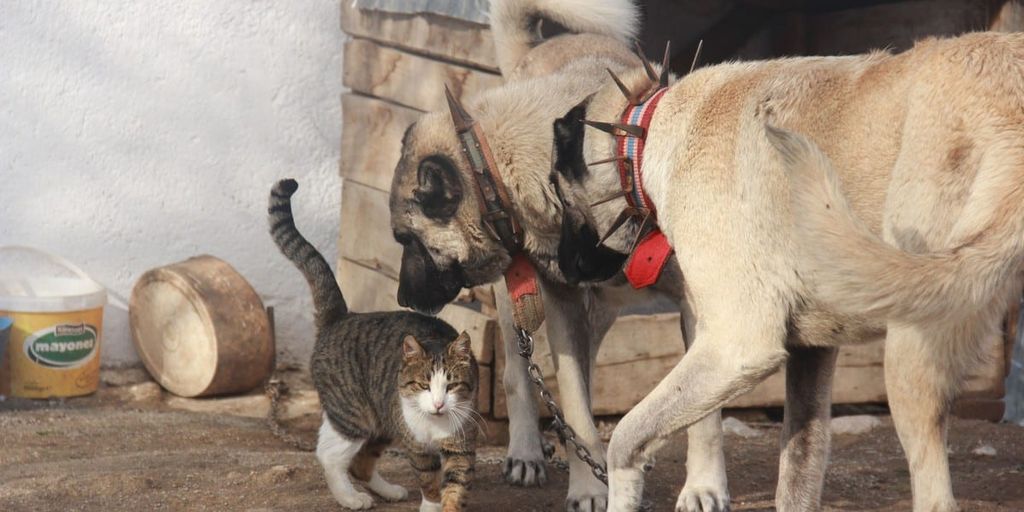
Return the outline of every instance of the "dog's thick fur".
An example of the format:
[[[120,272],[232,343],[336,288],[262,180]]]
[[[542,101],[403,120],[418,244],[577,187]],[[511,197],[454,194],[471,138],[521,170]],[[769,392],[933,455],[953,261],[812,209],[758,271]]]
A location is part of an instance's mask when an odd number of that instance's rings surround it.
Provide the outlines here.
[[[571,107],[595,92],[608,80],[607,69],[621,72],[641,64],[630,48],[638,23],[637,11],[628,0],[496,0],[491,3],[492,26],[506,85],[465,102],[470,114],[479,121],[486,134],[517,216],[525,230],[525,251],[540,272],[547,319],[548,338],[555,358],[561,401],[568,421],[600,462],[605,452],[590,412],[590,376],[599,344],[623,305],[661,294],[681,301],[678,266],[673,263],[654,291],[634,292],[621,277],[598,286],[582,288],[568,284],[558,265],[558,246],[563,237],[563,209],[549,175],[552,164],[552,124]],[[406,132],[401,160],[396,169],[391,194],[392,225],[397,239],[404,245],[399,302],[429,312],[452,300],[460,288],[498,280],[509,262],[508,252],[483,229],[474,192],[475,182],[459,147],[448,111],[426,114]],[[524,362],[515,349],[511,309],[503,284],[496,291],[507,364],[503,378],[510,416],[510,444],[505,469],[507,481],[519,485],[540,485],[546,480],[543,440],[538,430],[538,413]],[[680,493],[678,510],[711,512],[729,508],[719,413],[714,413],[690,429],[686,484]],[[566,507],[570,510],[604,511],[608,489],[592,476],[589,466],[570,456],[570,480]],[[539,16],[557,21],[573,32],[537,44],[533,20]]]
[[[611,510],[635,510],[642,494],[644,465],[670,433],[697,421],[787,364],[787,408],[776,506],[781,510],[818,509],[828,449],[828,404],[837,345],[855,342],[876,327],[886,328],[885,376],[894,422],[909,462],[915,511],[955,511],[946,452],[946,423],[950,404],[967,372],[980,359],[982,341],[996,333],[1011,296],[1020,293],[1024,232],[1024,35],[982,33],[920,42],[908,52],[723,64],[702,69],[676,82],[664,96],[647,134],[644,173],[646,189],[658,209],[659,223],[674,248],[685,282],[685,298],[696,320],[694,346],[660,384],[618,424],[608,449]],[[567,172],[560,176],[571,202],[601,232],[622,205],[584,206],[618,188],[618,177],[610,165],[576,180]],[[586,104],[588,120],[616,121],[626,102],[611,81]],[[582,158],[591,162],[615,155],[612,136],[587,128]],[[630,87],[643,87],[649,81],[639,68],[623,76]]]

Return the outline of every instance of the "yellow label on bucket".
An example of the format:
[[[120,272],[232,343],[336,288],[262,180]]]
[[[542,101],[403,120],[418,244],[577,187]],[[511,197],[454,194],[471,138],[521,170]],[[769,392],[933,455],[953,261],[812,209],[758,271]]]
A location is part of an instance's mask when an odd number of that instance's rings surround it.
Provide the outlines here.
[[[102,308],[81,311],[44,313],[0,311],[0,316],[7,316],[13,319],[6,355],[6,376],[4,380],[11,395],[28,398],[66,397],[89,394],[97,390],[99,378],[101,328],[102,324]]]

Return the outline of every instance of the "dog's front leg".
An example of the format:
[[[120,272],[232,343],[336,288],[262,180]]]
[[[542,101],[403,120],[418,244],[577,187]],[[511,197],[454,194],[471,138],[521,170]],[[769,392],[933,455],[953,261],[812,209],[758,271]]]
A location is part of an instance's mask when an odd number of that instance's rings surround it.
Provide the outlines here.
[[[736,300],[717,301],[705,309],[698,324],[693,347],[655,389],[625,416],[614,431],[608,451],[609,491],[609,509],[616,512],[636,510],[640,506],[643,490],[643,472],[652,467],[653,456],[667,436],[704,418],[733,398],[748,391],[778,368],[788,355],[783,347],[785,332],[785,310],[775,304],[753,305],[748,294]],[[741,322],[734,316],[737,310],[745,311]]]
[[[518,354],[511,304],[504,282],[495,285],[495,297],[505,354],[505,366],[503,374],[503,383],[507,399],[510,437],[508,451],[503,468],[506,481],[512,485],[527,486],[540,486],[547,482],[545,463],[544,441],[539,430],[537,405],[534,399],[533,384],[529,381],[526,361]]]
[[[730,498],[724,456],[723,437],[720,409],[716,411],[690,426],[687,431],[686,480],[675,505],[676,512],[723,512],[730,509]],[[684,301],[681,305],[681,328],[688,351],[692,348],[695,331],[696,319],[691,308]]]
[[[590,386],[591,371],[599,344],[617,316],[617,309],[584,289],[567,287],[544,282],[545,306],[548,338],[559,387],[560,403],[567,422],[574,429],[578,440],[589,449],[592,456],[599,463],[604,463],[604,446],[595,425],[591,411]],[[594,477],[590,467],[573,453],[570,448],[568,458],[570,469],[569,489],[565,504],[568,511],[605,512],[607,505],[607,487]]]
[[[776,508],[781,511],[819,510],[830,443],[830,414],[832,383],[838,349],[829,347],[796,347],[790,349],[790,355],[786,365],[786,397],[784,423],[781,444],[782,448],[776,494]]]

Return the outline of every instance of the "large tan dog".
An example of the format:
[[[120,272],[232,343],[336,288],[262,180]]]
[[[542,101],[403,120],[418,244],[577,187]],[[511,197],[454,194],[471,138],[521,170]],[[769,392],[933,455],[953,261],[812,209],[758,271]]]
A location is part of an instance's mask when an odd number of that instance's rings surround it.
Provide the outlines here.
[[[622,306],[659,295],[681,301],[678,266],[672,263],[664,278],[648,292],[632,290],[617,273],[623,256],[607,250],[585,256],[617,262],[606,276],[612,278],[598,286],[583,288],[572,285],[579,268],[566,277],[559,268],[557,257],[563,226],[563,210],[550,179],[553,122],[569,108],[599,89],[608,79],[607,69],[623,71],[641,64],[630,48],[638,26],[636,8],[627,0],[496,0],[491,3],[491,16],[499,60],[508,84],[467,103],[473,116],[479,117],[510,195],[516,215],[525,230],[525,251],[540,273],[547,319],[548,338],[554,354],[561,400],[568,421],[598,461],[604,461],[604,450],[590,412],[590,376],[598,346]],[[396,169],[391,198],[392,222],[396,238],[404,245],[398,302],[424,311],[435,311],[455,297],[460,288],[497,280],[509,263],[509,252],[483,228],[477,204],[474,177],[460,148],[448,111],[425,115],[406,132],[401,160]],[[510,443],[505,468],[507,481],[519,485],[539,485],[546,480],[544,448],[538,426],[538,413],[523,359],[517,354],[511,309],[503,284],[498,286],[497,297],[507,363],[503,378],[510,416]],[[679,495],[678,510],[711,512],[729,508],[719,413],[714,413],[690,429],[686,483]],[[571,456],[567,510],[605,511],[607,490],[583,462]],[[538,16],[549,18],[578,33],[560,36],[538,44],[533,29]]]
[[[693,347],[661,383],[617,425],[609,447],[610,510],[635,510],[641,500],[644,466],[670,433],[696,422],[787,364],[787,392],[805,403],[798,411],[787,408],[777,506],[780,510],[817,509],[827,456],[830,383],[838,344],[858,342],[873,325],[887,328],[885,374],[894,421],[910,467],[915,511],[955,511],[945,445],[948,410],[964,375],[980,357],[980,341],[994,332],[1012,294],[1020,294],[1024,234],[1024,35],[972,34],[953,39],[923,41],[903,54],[875,53],[861,56],[802,58],[719,65],[702,69],[678,81],[664,94],[645,136],[644,183],[685,277],[685,297],[697,323]],[[609,163],[582,176],[560,169],[569,200],[598,231],[606,229],[623,205],[586,206],[620,188],[618,174]],[[618,121],[627,103],[611,81],[573,115],[595,121]],[[616,156],[615,137],[589,127],[578,132],[576,164]],[[622,76],[631,91],[653,87],[642,68]]]

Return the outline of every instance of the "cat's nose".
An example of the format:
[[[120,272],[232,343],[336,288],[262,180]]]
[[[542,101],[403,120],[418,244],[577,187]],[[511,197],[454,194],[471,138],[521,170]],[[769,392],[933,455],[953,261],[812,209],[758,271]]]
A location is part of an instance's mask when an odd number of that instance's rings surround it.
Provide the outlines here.
[[[434,401],[433,405],[435,409],[435,414],[439,414],[440,413],[443,406],[444,406],[444,402],[442,401]]]

